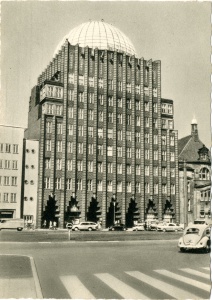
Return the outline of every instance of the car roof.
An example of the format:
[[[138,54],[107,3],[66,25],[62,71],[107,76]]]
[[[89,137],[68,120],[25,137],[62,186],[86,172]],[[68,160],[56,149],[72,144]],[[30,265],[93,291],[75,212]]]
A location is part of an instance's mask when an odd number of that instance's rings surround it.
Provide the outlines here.
[[[185,232],[190,228],[195,228],[201,230],[199,231],[204,231],[205,229],[210,228],[210,226],[205,224],[192,224],[190,225],[185,228]]]

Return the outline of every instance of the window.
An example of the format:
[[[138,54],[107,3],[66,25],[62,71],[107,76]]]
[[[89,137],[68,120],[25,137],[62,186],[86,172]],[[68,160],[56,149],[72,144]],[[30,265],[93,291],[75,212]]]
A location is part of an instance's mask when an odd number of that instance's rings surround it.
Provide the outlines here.
[[[148,87],[144,87],[144,94],[145,96],[149,96],[149,88]]]
[[[157,97],[157,88],[153,88],[153,97]]]
[[[72,171],[72,160],[67,160],[67,169],[68,171]]]
[[[3,202],[9,202],[9,193],[4,193],[4,197]]]
[[[98,145],[97,150],[97,154],[99,155],[103,155],[103,145]]]
[[[141,139],[140,138],[140,132],[135,132],[135,142],[136,142],[140,143]]]
[[[117,133],[117,139],[120,141],[122,141],[122,130],[118,130]]]
[[[164,119],[162,119],[162,129],[166,129],[166,120]]]
[[[117,122],[118,124],[122,124],[122,114],[118,114],[117,117]]]
[[[140,183],[138,182],[136,182],[136,187],[135,185],[136,190],[136,193],[140,193]]]
[[[153,128],[156,129],[158,128],[158,119],[154,118],[153,119]]]
[[[12,203],[16,203],[16,193],[11,193],[11,197],[10,202]]]
[[[108,129],[108,139],[113,139],[113,129]]]
[[[149,166],[145,166],[145,175],[148,176],[149,176]]]
[[[93,116],[94,116],[93,110],[88,110],[88,120],[91,121],[93,120]]]
[[[140,94],[140,85],[135,85],[135,92],[136,94]]]
[[[73,114],[74,110],[73,107],[68,107],[68,118],[73,118]]]
[[[94,93],[89,93],[88,96],[88,103],[93,104],[94,102]]]
[[[44,180],[44,188],[46,189],[50,189],[50,178],[49,177],[45,177]]]
[[[18,169],[17,168],[18,161],[17,160],[13,160],[12,163],[12,169],[14,170]]]
[[[79,85],[84,85],[84,76],[83,75],[79,75]]]
[[[203,168],[200,170],[199,177],[200,179],[205,180],[210,180],[210,173],[208,169],[207,168]]]
[[[149,117],[145,117],[145,127],[149,127]]]
[[[58,115],[62,115],[62,105],[56,105],[56,114]]]
[[[158,176],[158,167],[156,166],[153,167],[153,172],[154,176]]]
[[[62,159],[56,159],[56,170],[61,170],[62,168]]]
[[[78,119],[83,119],[84,115],[84,110],[81,108],[79,108],[78,111]]]
[[[162,161],[166,161],[166,151],[162,151]]]
[[[122,192],[122,182],[118,181],[117,184],[117,192]]]
[[[113,154],[113,147],[111,146],[107,146],[107,156],[112,156]]]
[[[112,181],[107,181],[107,191],[112,192]]]
[[[48,121],[46,123],[46,132],[48,133],[52,133],[52,122]]]
[[[145,133],[145,143],[147,143],[148,144],[150,140],[149,139],[149,133]]]
[[[62,134],[62,123],[58,123],[57,126],[57,134]]]
[[[89,85],[90,87],[94,87],[94,77],[89,77]]]
[[[162,194],[166,194],[167,192],[167,185],[166,184],[162,184]]]
[[[127,147],[127,158],[131,158],[131,148]]]
[[[173,129],[173,121],[172,120],[168,120],[168,127],[170,130]]]
[[[137,164],[136,167],[136,175],[140,175],[140,165]]]
[[[131,93],[131,83],[127,83],[127,88],[126,89],[127,93]]]
[[[170,161],[173,161],[171,162],[175,161],[175,153],[174,152],[170,152]]]
[[[163,103],[161,106],[161,111],[162,113],[166,113],[166,104]]]
[[[88,172],[93,172],[93,161],[88,161]]]
[[[146,149],[145,152],[145,159],[149,159],[149,149]]]
[[[103,172],[103,167],[102,162],[98,162],[97,166],[98,168],[98,172],[101,173]]]
[[[69,124],[68,127],[68,135],[71,135],[72,137],[73,133],[73,125]]]
[[[10,161],[9,160],[5,160],[5,169],[10,169]]]
[[[126,122],[127,120],[127,125],[131,125],[131,115],[127,114],[127,119]]]
[[[98,128],[98,138],[103,138],[103,128]]]
[[[92,139],[93,135],[93,127],[88,127],[88,137],[91,137]]]
[[[11,179],[11,185],[13,186],[17,186],[17,177],[12,176]]]
[[[172,104],[168,104],[168,114],[173,114],[173,108]]]
[[[9,186],[9,176],[4,176],[4,184],[5,186]]]
[[[103,111],[99,111],[98,114],[99,122],[103,122]]]
[[[175,144],[175,137],[174,136],[170,136],[170,146],[174,146]]]
[[[131,182],[127,182],[126,185],[127,193],[131,193]]]
[[[136,158],[139,159],[140,159],[140,149],[136,148]]]
[[[140,100],[136,100],[135,102],[136,110],[140,110]]]
[[[103,105],[103,95],[101,94],[99,95],[98,96],[98,101],[99,105]]]
[[[128,175],[131,175],[131,165],[127,164],[126,169]]]
[[[79,138],[81,136],[83,136],[83,127],[84,126],[80,125],[78,127],[78,134]]]
[[[145,194],[149,194],[149,183],[145,183]]]
[[[18,154],[18,144],[13,144],[13,152],[14,154]]]
[[[68,76],[68,82],[72,84],[74,84],[74,74],[73,73],[69,73]]]
[[[3,153],[4,151],[4,144],[2,143],[0,143],[0,153]]]
[[[78,97],[79,102],[84,102],[84,93],[83,92],[79,92]]]
[[[118,100],[118,107],[121,108],[122,108],[122,98],[118,98],[117,102]]]
[[[127,99],[126,103],[126,107],[127,109],[131,109],[131,99]]]
[[[67,152],[69,153],[73,153],[73,142],[67,142]]]
[[[108,123],[113,123],[113,114],[114,113],[110,112],[108,114]]]
[[[174,195],[175,193],[175,184],[171,184],[171,194]]]
[[[92,191],[92,189],[93,181],[91,180],[87,180],[87,191]]]
[[[97,180],[97,191],[102,191],[102,180]]]
[[[89,155],[93,155],[93,144],[88,144],[88,153]]]
[[[3,167],[3,161],[4,160],[0,159],[0,169],[4,168]]]
[[[68,100],[73,101],[74,101],[74,90],[68,90]]]
[[[108,79],[108,90],[113,90],[113,80],[112,79]]]
[[[62,152],[62,141],[58,141],[56,142],[57,152]]]
[[[145,111],[149,111],[149,102],[145,102],[144,105]]]
[[[175,168],[170,168],[170,171],[171,177],[175,177]]]
[[[164,135],[161,136],[162,141],[162,145],[166,145],[166,136]]]
[[[157,113],[157,107],[158,109],[157,103],[153,103],[153,112],[156,113]]]
[[[117,166],[117,174],[122,174],[122,164],[118,163]]]
[[[108,173],[112,174],[113,172],[113,164],[112,163],[108,163],[107,165],[107,169]]]
[[[83,171],[83,161],[82,160],[78,160],[77,163],[77,171]]]
[[[47,113],[49,114],[53,114],[54,113],[53,106],[52,104],[47,104]]]
[[[6,148],[5,151],[6,153],[10,153],[11,151],[11,145],[10,144],[6,144]]]
[[[108,106],[113,106],[113,98],[114,97],[110,96],[108,98]]]
[[[122,147],[117,147],[117,157],[122,157]]]
[[[162,176],[165,177],[167,176],[167,171],[166,167],[162,167]]]
[[[153,135],[153,142],[156,146],[158,143],[158,135]]]
[[[99,88],[103,88],[103,79],[101,78],[98,79],[98,84]]]
[[[127,141],[131,141],[131,131],[126,131],[126,139]]]
[[[158,194],[158,185],[159,184],[155,183],[153,189],[154,187],[154,194]]]
[[[120,91],[121,93],[122,89],[122,82],[120,81],[118,81],[118,91]]]
[[[82,190],[82,180],[81,179],[77,179],[77,190]]]
[[[140,116],[136,116],[136,126],[140,126]]]
[[[69,178],[66,180],[66,189],[68,190],[72,190],[72,180],[73,179]]]

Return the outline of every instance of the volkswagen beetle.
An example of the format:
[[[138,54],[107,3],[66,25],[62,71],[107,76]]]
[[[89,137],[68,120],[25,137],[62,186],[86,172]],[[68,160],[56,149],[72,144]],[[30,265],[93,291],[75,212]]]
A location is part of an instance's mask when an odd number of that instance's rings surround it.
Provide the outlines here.
[[[184,252],[187,250],[199,249],[204,251],[206,252],[210,252],[211,248],[210,233],[210,226],[206,225],[194,224],[192,224],[185,228],[183,235],[179,240],[178,245],[180,251]]]

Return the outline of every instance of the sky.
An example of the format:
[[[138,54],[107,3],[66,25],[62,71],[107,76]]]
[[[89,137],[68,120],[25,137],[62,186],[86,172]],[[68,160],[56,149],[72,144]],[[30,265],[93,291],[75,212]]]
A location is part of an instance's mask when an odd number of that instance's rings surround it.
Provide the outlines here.
[[[42,73],[53,57],[54,52],[60,42],[69,31],[82,23],[92,20],[103,20],[121,30],[132,42],[139,58],[161,60],[162,97],[174,100],[174,126],[178,133],[179,138],[189,135],[191,131],[191,122],[195,115],[197,121],[200,139],[209,148],[211,144],[211,128],[210,119],[211,115],[210,92],[211,87],[210,76],[211,71],[210,58],[210,44],[211,28],[210,22],[211,6],[210,2],[162,2],[118,1],[19,1],[2,1],[1,6],[1,89],[0,116],[0,124],[27,127],[28,121],[28,111],[31,88],[36,85],[38,76]]]

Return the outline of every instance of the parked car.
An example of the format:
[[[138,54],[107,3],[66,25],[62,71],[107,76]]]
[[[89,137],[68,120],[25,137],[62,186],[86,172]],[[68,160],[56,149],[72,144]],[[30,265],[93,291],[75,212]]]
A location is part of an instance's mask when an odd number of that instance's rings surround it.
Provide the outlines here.
[[[115,224],[117,225],[112,225],[114,226],[109,227],[109,231],[125,231],[126,229],[125,225],[121,224]]]
[[[144,231],[145,230],[144,225],[144,223],[138,223],[132,227],[132,231]]]
[[[0,222],[0,230],[3,229],[16,229],[18,231],[22,231],[24,227],[24,220],[22,219],[15,219],[10,218],[6,219],[1,219]]]
[[[73,224],[71,229],[73,230],[71,231],[84,230],[89,230],[87,231],[97,230],[98,228],[98,224],[94,222],[91,222],[87,221],[85,222],[81,222],[78,224]]]
[[[211,248],[210,231],[210,226],[203,224],[193,224],[191,225],[187,226],[183,233],[183,236],[179,239],[178,246],[180,249],[180,251],[185,252],[186,250],[199,249],[203,250],[206,252],[210,252]]]
[[[166,224],[157,225],[156,229],[158,230],[156,231],[164,231],[162,232],[171,231],[177,231],[175,232],[183,230],[183,227],[180,225],[175,224],[177,223],[168,223]]]

